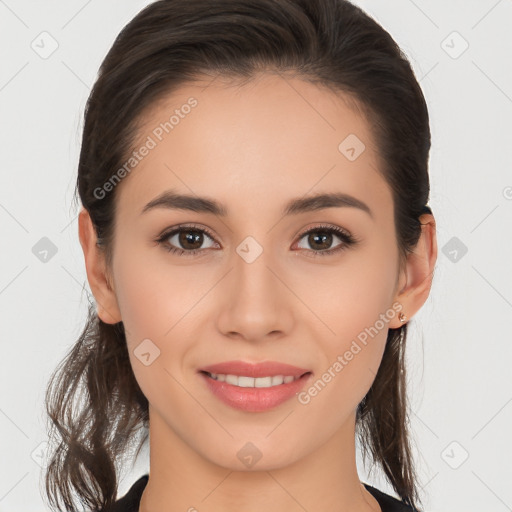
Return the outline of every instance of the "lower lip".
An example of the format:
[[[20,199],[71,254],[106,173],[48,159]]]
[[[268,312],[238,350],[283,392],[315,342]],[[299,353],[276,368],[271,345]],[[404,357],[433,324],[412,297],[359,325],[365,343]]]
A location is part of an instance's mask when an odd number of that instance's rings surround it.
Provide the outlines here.
[[[215,395],[226,404],[236,409],[253,412],[260,412],[268,410],[278,406],[298,394],[312,374],[308,373],[298,379],[291,382],[267,388],[245,387],[234,386],[225,382],[221,382],[210,377],[206,373],[200,372],[200,374],[213,394]]]

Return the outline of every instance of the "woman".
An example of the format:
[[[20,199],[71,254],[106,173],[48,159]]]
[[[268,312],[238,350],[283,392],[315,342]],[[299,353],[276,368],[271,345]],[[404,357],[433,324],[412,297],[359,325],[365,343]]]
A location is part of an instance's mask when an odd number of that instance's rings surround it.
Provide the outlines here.
[[[419,495],[409,439],[404,354],[408,322],[429,295],[437,252],[434,216],[428,206],[430,133],[427,106],[407,59],[387,32],[359,8],[344,0],[160,0],[146,7],[122,30],[104,61],[86,107],[77,188],[83,206],[79,218],[79,236],[94,302],[82,334],[47,388],[47,408],[53,434],[60,436],[46,473],[46,491],[55,510],[76,510],[75,496],[91,510],[148,512],[157,510],[264,511],[335,510],[351,512],[418,510]],[[150,469],[116,502],[121,461],[140,431],[143,435],[136,454],[149,437]],[[356,465],[356,432],[364,453],[381,466],[400,500],[359,480]]]

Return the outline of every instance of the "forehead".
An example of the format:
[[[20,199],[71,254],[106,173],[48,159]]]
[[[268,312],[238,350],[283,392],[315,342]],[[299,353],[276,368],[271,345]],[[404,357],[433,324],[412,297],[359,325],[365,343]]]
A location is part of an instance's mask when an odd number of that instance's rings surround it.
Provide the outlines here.
[[[222,202],[245,208],[265,204],[269,207],[275,201],[280,208],[285,199],[319,191],[342,191],[353,195],[366,202],[391,201],[390,191],[379,172],[379,156],[367,121],[349,96],[297,78],[266,74],[242,84],[220,78],[184,84],[154,104],[141,119],[135,150],[148,147],[119,186],[118,213],[140,212],[146,203],[168,187],[189,194],[214,196]]]

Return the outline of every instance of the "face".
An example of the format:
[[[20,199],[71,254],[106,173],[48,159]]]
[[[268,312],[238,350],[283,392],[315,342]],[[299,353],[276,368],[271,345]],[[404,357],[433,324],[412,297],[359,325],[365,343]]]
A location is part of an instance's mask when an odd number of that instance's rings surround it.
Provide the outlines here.
[[[136,147],[140,160],[116,188],[117,209],[112,274],[118,308],[126,331],[131,364],[138,383],[150,403],[150,424],[168,439],[178,440],[203,458],[224,467],[240,469],[239,451],[250,441],[263,455],[257,469],[283,467],[317,450],[339,432],[349,432],[358,404],[368,391],[378,370],[390,326],[396,328],[399,307],[394,300],[399,283],[398,258],[391,190],[378,171],[379,159],[366,120],[346,103],[343,96],[296,79],[265,75],[239,88],[217,78],[213,83],[197,82],[180,87],[146,114]],[[200,368],[233,359],[251,363],[276,361],[308,370],[301,388],[280,404],[259,410],[244,410],[226,403],[211,391]],[[179,209],[164,201],[145,209],[148,204],[168,191],[216,202],[225,212],[187,208],[183,200]],[[311,203],[304,200],[318,194],[345,194],[351,200]],[[284,211],[293,200],[301,200],[290,213]]]

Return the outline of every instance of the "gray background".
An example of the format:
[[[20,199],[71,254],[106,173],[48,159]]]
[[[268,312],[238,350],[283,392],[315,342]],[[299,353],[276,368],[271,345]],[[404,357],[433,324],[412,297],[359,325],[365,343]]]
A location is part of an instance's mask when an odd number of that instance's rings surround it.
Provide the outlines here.
[[[512,388],[510,367],[512,352],[512,78],[512,4],[511,0],[355,1],[388,30],[409,57],[429,105],[433,143],[431,154],[431,205],[437,220],[439,253],[431,296],[422,310],[412,319],[407,355],[409,363],[409,395],[412,406],[411,426],[426,512],[497,512],[512,510],[512,428]],[[101,61],[121,28],[148,2],[131,0],[48,1],[0,0],[0,32],[2,57],[0,70],[1,152],[0,218],[2,241],[0,256],[0,298],[2,354],[0,363],[0,512],[48,510],[41,498],[42,483],[40,457],[46,437],[43,398],[48,377],[82,330],[89,291],[77,230],[77,215],[72,202],[85,102]],[[149,467],[147,451],[122,475],[121,494]],[[360,479],[394,494],[380,473],[368,475],[359,458]],[[44,257],[40,247],[55,247]],[[51,55],[44,55],[53,45],[59,45]]]

